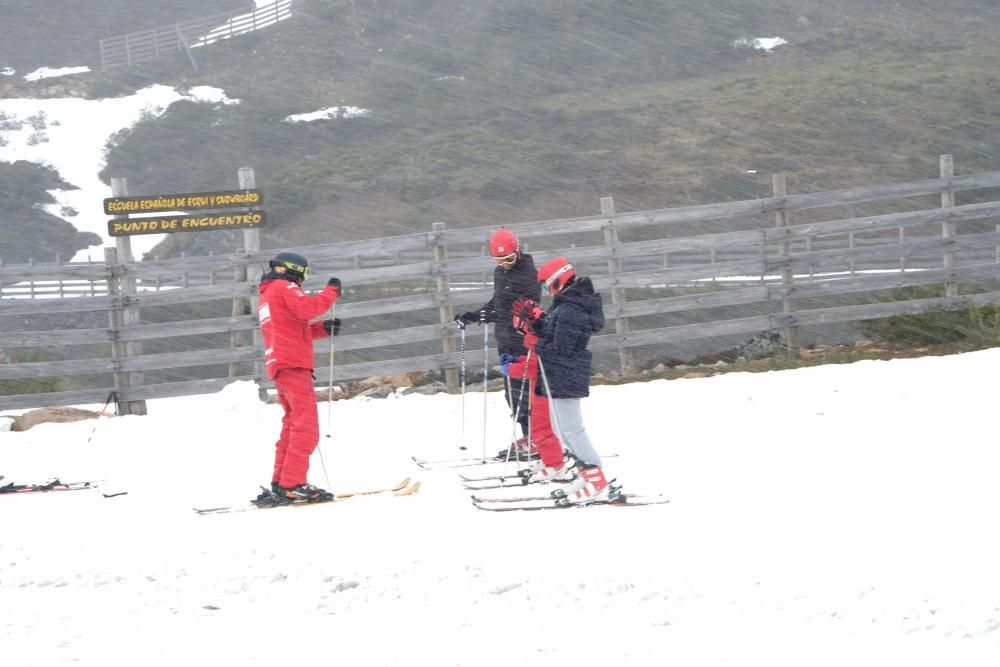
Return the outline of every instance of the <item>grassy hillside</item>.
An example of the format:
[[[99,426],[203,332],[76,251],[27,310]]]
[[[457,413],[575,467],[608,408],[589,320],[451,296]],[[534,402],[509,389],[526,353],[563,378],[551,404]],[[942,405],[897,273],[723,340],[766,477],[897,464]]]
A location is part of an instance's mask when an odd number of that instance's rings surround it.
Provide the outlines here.
[[[792,192],[935,176],[938,153],[954,153],[959,173],[1000,168],[1000,85],[1000,42],[991,28],[1000,18],[1000,6],[986,1],[790,0],[511,0],[468,3],[451,0],[399,0],[395,2],[306,0],[304,13],[271,29],[199,51],[197,73],[183,56],[90,81],[91,95],[111,94],[153,82],[181,85],[218,85],[243,103],[219,110],[184,104],[120,137],[103,176],[126,175],[133,193],[233,187],[237,166],[254,166],[271,217],[264,244],[276,246],[423,231],[435,220],[465,226],[596,213],[600,196],[613,195],[620,211],[748,198],[767,194],[772,172],[787,172]],[[367,117],[295,124],[281,122],[286,115],[349,104],[373,111]],[[232,242],[220,233],[172,237],[161,253],[232,248]],[[789,42],[769,53],[736,45],[741,38],[780,37]]]

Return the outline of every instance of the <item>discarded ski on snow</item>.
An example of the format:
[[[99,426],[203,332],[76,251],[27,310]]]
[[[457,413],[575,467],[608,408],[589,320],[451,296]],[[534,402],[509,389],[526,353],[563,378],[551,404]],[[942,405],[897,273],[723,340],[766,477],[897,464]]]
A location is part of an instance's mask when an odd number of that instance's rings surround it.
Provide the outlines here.
[[[81,490],[96,489],[96,485],[99,480],[95,480],[65,483],[56,478],[43,484],[29,484],[19,485],[11,482],[0,487],[0,494],[15,494]]]

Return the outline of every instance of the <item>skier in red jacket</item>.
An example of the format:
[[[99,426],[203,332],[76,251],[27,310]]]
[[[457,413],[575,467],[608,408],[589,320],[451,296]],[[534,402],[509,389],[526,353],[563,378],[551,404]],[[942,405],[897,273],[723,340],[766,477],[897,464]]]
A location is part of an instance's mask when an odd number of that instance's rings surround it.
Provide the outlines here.
[[[273,503],[332,500],[334,494],[307,483],[307,476],[310,456],[318,444],[319,434],[317,403],[314,386],[314,339],[339,333],[340,319],[313,320],[324,313],[340,296],[342,290],[340,279],[330,278],[324,290],[316,295],[306,295],[300,287],[309,272],[307,258],[295,253],[281,251],[269,262],[270,271],[261,277],[258,315],[264,339],[266,374],[275,384],[279,400],[284,410],[281,433],[277,441],[270,497],[262,500]]]

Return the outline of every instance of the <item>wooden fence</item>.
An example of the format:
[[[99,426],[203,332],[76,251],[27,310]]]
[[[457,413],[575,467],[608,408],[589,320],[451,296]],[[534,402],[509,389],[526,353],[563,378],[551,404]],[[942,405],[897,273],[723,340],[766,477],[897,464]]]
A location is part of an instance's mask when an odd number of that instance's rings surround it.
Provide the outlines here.
[[[186,54],[194,68],[199,69],[191,49],[203,46],[268,27],[291,16],[303,0],[276,0],[272,3],[258,7],[251,3],[251,9],[225,13],[99,40],[102,70],[138,64],[182,51]]]
[[[837,324],[1000,301],[998,250],[1000,246],[1000,171],[951,177],[947,155],[939,179],[805,194],[785,194],[783,177],[774,177],[775,196],[762,199],[629,213],[616,213],[612,198],[601,199],[601,216],[507,224],[531,249],[537,264],[562,253],[588,274],[605,297],[606,332],[593,338],[590,348],[627,374],[635,371],[635,353],[669,355],[672,346],[697,339],[744,340],[765,332],[781,332],[794,353],[801,333]],[[99,281],[109,286],[102,296],[0,299],[1,383],[50,378],[58,384],[90,382],[90,387],[51,386],[44,394],[0,395],[0,409],[103,402],[112,390],[125,407],[153,398],[211,392],[236,379],[254,380],[266,388],[255,308],[229,310],[229,303],[255,303],[256,284],[253,280],[276,250],[144,262],[122,261],[109,248],[105,264],[37,264],[0,267],[0,282]],[[341,277],[347,289],[335,312],[346,324],[335,342],[336,363],[329,374],[330,340],[316,341],[317,384],[408,371],[445,371],[453,389],[458,367],[479,368],[497,357],[495,348],[484,354],[479,327],[470,328],[477,342],[464,351],[452,317],[456,311],[478,307],[492,296],[492,287],[483,283],[483,268],[492,266],[481,250],[495,227],[449,229],[437,222],[428,232],[290,249],[308,256],[313,269],[305,289],[319,289],[330,275]],[[231,276],[250,274],[250,280],[121,293],[126,279],[141,287],[167,272],[182,275],[207,269]],[[898,302],[892,289],[935,285],[935,296]],[[168,315],[200,306],[210,309],[207,316],[171,319]],[[396,260],[361,267],[358,257],[390,257]],[[976,203],[955,204],[955,193],[973,192]],[[195,379],[154,377],[182,371],[202,374]],[[841,216],[876,203],[878,213]],[[125,311],[142,314],[132,323],[122,322]],[[87,314],[90,324],[69,327]],[[95,312],[107,322],[94,325]],[[729,231],[702,231],[711,226]]]

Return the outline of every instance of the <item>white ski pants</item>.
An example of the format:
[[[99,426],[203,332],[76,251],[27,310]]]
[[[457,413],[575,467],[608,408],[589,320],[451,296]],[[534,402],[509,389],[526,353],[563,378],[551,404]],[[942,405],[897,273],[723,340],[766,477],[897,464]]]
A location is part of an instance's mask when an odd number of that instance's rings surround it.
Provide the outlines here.
[[[577,398],[566,398],[549,400],[549,409],[551,422],[554,430],[563,444],[580,462],[584,467],[601,465],[601,458],[593,446],[583,424],[581,405],[581,399]]]

